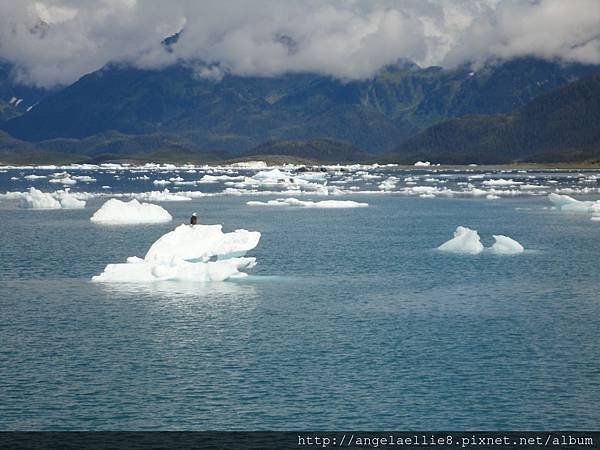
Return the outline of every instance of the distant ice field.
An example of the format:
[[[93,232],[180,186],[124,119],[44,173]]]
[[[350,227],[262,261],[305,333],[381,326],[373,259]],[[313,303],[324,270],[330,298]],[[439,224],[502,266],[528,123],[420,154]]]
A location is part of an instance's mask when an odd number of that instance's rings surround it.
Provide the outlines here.
[[[600,170],[502,171],[475,167],[466,169],[328,166],[326,173],[291,167],[104,167],[0,168],[0,430],[50,430],[435,429],[593,429],[600,421],[600,225],[597,206],[600,198]],[[123,263],[131,256],[143,258],[153,243],[188,220],[194,211],[202,225],[222,224],[224,234],[241,229],[261,232],[260,243],[246,254],[257,262],[246,277],[219,282],[164,281],[140,283],[92,283],[108,264]],[[108,225],[89,220],[110,198],[158,204],[172,216],[171,222]],[[475,254],[438,251],[460,225],[476,231],[485,250]],[[494,236],[507,236],[521,243],[525,251],[514,254],[493,253]],[[368,207],[305,207],[327,200],[367,203]],[[64,199],[85,201],[85,207],[64,208]],[[31,186],[42,193],[27,202]]]

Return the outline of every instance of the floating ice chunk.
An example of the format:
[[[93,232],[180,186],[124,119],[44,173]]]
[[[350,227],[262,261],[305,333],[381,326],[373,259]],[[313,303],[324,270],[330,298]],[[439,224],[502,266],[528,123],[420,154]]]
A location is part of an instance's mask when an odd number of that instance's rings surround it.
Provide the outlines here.
[[[86,205],[86,201],[78,199],[75,195],[69,193],[67,188],[65,191],[59,194],[59,198],[60,204],[63,209],[83,209]]]
[[[523,184],[523,182],[515,181],[512,179],[505,179],[499,178],[501,179],[492,179],[483,181],[482,184],[488,186],[506,186],[519,185]]]
[[[294,177],[289,173],[280,171],[280,170],[276,168],[269,171],[261,171],[257,173],[252,177],[256,180],[286,180]]]
[[[393,176],[390,176],[379,184],[378,187],[381,190],[393,190],[396,186],[399,180],[399,179]]]
[[[95,282],[147,282],[169,280],[206,281],[222,281],[229,278],[246,276],[241,270],[253,267],[256,262],[255,258],[243,257],[246,252],[256,247],[260,239],[260,233],[243,230],[237,230],[231,233],[222,233],[222,225],[181,225],[174,230],[164,235],[152,245],[143,259],[136,257],[128,257],[126,263],[107,265],[103,273],[91,279]],[[210,261],[215,256],[217,261]]]
[[[328,177],[328,173],[319,171],[320,172],[316,172],[312,171],[314,172],[302,172],[296,173],[295,177],[301,179],[306,180],[323,180]]]
[[[201,179],[197,181],[197,183],[204,184],[216,183],[220,181],[243,181],[245,177],[241,176],[218,175],[213,175],[205,174]]]
[[[524,247],[520,243],[513,239],[509,237],[501,235],[493,235],[495,242],[491,247],[491,251],[498,254],[506,254],[504,255],[517,254],[524,252]]]
[[[57,200],[49,193],[45,193],[36,189],[31,187],[29,191],[22,199],[21,203],[21,207],[25,208],[40,209],[61,209],[61,203]]]
[[[152,223],[160,223],[172,221],[172,217],[165,209],[158,205],[147,203],[141,203],[135,199],[128,202],[124,202],[117,199],[108,199],[102,206],[90,219],[92,222],[107,224],[129,224]]]
[[[229,233],[222,233],[222,225],[197,225],[193,226],[181,225],[173,231],[164,235],[151,246],[143,260],[147,261],[160,262],[170,261],[174,259],[208,261],[211,257],[216,256],[220,259],[224,259],[243,256],[248,251],[256,247],[261,236],[259,232],[252,232],[242,229]]]
[[[261,161],[241,161],[243,162],[239,162],[230,164],[231,167],[249,169],[262,169],[267,168],[267,164],[265,162]]]
[[[600,201],[580,201],[566,195],[562,195],[552,193],[547,196],[548,198],[555,206],[558,209],[565,212],[588,213],[600,213]]]
[[[431,163],[429,161],[421,162],[423,161],[418,161],[413,165],[416,167],[427,167],[431,166]]]
[[[79,176],[73,176],[72,178],[75,180],[89,183],[98,181],[96,179],[90,176],[86,175],[81,175]]]
[[[253,206],[292,206],[312,208],[348,208],[365,207],[369,206],[368,203],[363,203],[352,201],[328,200],[315,202],[311,201],[304,201],[294,198],[288,198],[286,199],[280,199],[270,200],[266,202],[254,201],[248,201],[246,205]]]
[[[438,249],[442,251],[455,253],[478,254],[482,252],[484,248],[480,241],[480,238],[477,231],[462,226],[458,226],[452,239],[439,246]]]
[[[141,201],[160,202],[187,201],[191,201],[191,197],[183,195],[182,193],[172,193],[166,188],[162,191],[154,191],[139,193],[131,194],[131,197]]]
[[[77,183],[77,181],[69,177],[64,177],[66,178],[57,178],[51,179],[50,178],[49,183],[56,183],[66,185],[73,185]]]
[[[45,179],[46,177],[46,176],[31,174],[29,175],[24,176],[24,179],[30,180]]]

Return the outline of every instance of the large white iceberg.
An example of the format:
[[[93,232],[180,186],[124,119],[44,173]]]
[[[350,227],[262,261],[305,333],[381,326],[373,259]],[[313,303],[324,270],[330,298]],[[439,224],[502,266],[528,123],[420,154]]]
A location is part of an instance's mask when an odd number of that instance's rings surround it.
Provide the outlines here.
[[[493,235],[495,242],[491,248],[491,251],[498,254],[510,255],[511,254],[518,254],[524,252],[524,247],[520,243],[513,239],[509,237],[502,235]]]
[[[102,274],[92,277],[93,282],[146,282],[172,280],[199,281],[222,281],[229,278],[247,276],[241,270],[253,267],[257,263],[254,257],[244,257],[245,253],[257,246],[261,236],[259,232],[240,230],[223,234],[221,225],[180,225],[174,230],[162,236],[151,246],[144,258],[132,257],[128,258],[126,263],[107,265]]]
[[[270,200],[266,202],[256,201],[248,201],[246,205],[253,206],[294,206],[312,208],[348,208],[365,207],[369,206],[368,203],[364,203],[352,201],[328,200],[315,202],[311,201],[304,201],[294,198],[287,198],[285,199],[280,199]]]
[[[136,199],[126,202],[114,198],[106,201],[99,210],[94,213],[90,220],[97,223],[110,224],[130,224],[153,223],[160,223],[172,221],[172,217],[165,209],[158,205],[147,203],[141,203]]]
[[[480,238],[477,231],[463,226],[458,226],[455,231],[452,239],[439,246],[438,249],[442,251],[455,253],[478,254],[482,252],[484,248],[480,241]]]

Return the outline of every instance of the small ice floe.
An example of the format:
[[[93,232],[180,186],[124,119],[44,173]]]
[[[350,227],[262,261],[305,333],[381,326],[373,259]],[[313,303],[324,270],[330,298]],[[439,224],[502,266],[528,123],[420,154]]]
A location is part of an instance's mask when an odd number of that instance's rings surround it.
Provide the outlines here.
[[[68,187],[63,191],[57,191],[56,195],[57,195],[59,201],[63,209],[83,209],[86,205],[86,201],[79,199],[74,195],[70,193]]]
[[[75,180],[88,183],[94,182],[98,181],[96,179],[90,176],[86,175],[81,175],[77,176],[73,176],[72,178]]]
[[[248,201],[246,205],[253,206],[290,206],[312,208],[350,208],[365,207],[369,206],[368,203],[362,203],[348,200],[344,201],[338,200],[327,200],[315,202],[311,201],[304,201],[294,198],[287,198],[285,199],[280,199],[270,200],[266,202],[254,201]]]
[[[34,181],[40,179],[45,179],[46,177],[46,176],[32,174],[24,176],[24,179]]]
[[[518,254],[524,252],[524,247],[520,243],[513,239],[509,237],[501,235],[493,235],[495,242],[492,246],[490,250],[497,254],[506,254],[504,255]]]
[[[78,199],[67,190],[58,192],[54,194],[45,193],[32,187],[21,198],[21,208],[40,209],[81,209],[85,207],[86,202]]]
[[[564,212],[585,213],[590,213],[595,215],[600,214],[600,200],[594,201],[583,201],[577,200],[567,195],[561,195],[552,193],[548,195],[548,199],[552,202],[557,209]]]
[[[507,186],[520,185],[524,183],[519,181],[515,181],[512,179],[505,179],[499,178],[501,179],[496,179],[484,180],[481,184],[488,186]]]
[[[475,255],[481,253],[485,247],[480,243],[480,238],[477,231],[463,226],[458,226],[454,233],[454,237],[438,247],[438,249],[445,252],[469,254]]]
[[[390,176],[385,180],[381,182],[378,186],[378,189],[388,191],[393,190],[396,186],[399,181],[398,177]]]
[[[52,178],[47,182],[52,183],[67,185],[73,185],[77,183],[76,179],[71,178],[70,174],[69,174],[65,172],[59,172],[61,173],[56,173],[52,174],[53,178]]]
[[[191,201],[191,197],[183,195],[182,193],[172,193],[166,188],[162,191],[154,191],[139,193],[131,194],[130,196],[140,201],[159,202],[188,201]]]
[[[475,255],[480,253],[486,250],[480,241],[480,237],[477,231],[463,226],[459,226],[454,233],[454,238],[446,242],[438,247],[439,250],[452,253],[457,253]],[[503,255],[510,255],[522,253],[525,249],[519,242],[509,237],[501,235],[493,235],[495,242],[488,250],[493,253]]]
[[[212,175],[206,174],[199,180],[195,183],[204,184],[208,184],[217,183],[221,181],[226,182],[243,181],[245,177],[241,176],[218,175]]]
[[[427,167],[431,166],[431,162],[427,161],[423,162],[424,161],[418,161],[413,165],[416,167]]]
[[[96,211],[90,219],[93,222],[104,224],[115,224],[119,225],[124,224],[161,223],[172,221],[172,217],[165,209],[158,205],[147,203],[141,203],[135,199],[127,202],[112,198],[106,201],[98,211]]]
[[[213,281],[223,281],[229,278],[239,278],[248,275],[241,271],[255,266],[257,260],[252,257],[245,257],[246,252],[255,248],[262,234],[241,229],[230,233],[222,233],[222,225],[180,225],[174,230],[162,236],[151,246],[144,258],[134,257],[127,258],[127,262],[119,264],[108,264],[101,274],[91,279],[96,282],[147,282],[173,280],[206,282]]]
[[[267,164],[265,162],[261,161],[241,161],[243,162],[238,162],[230,164],[230,167],[248,169],[263,169],[267,168]]]

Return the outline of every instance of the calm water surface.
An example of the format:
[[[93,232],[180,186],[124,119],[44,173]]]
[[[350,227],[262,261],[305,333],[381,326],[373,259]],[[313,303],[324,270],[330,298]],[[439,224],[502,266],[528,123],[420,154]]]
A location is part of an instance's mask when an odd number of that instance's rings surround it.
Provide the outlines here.
[[[162,205],[176,218],[172,224],[112,228],[94,225],[88,219],[104,200],[92,199],[85,210],[34,211],[21,209],[13,201],[0,202],[0,430],[305,429],[596,429],[600,418],[600,225],[587,217],[552,212],[545,197],[531,197],[497,200],[354,196],[347,199],[369,202],[370,208],[335,210],[247,207],[245,201],[272,197],[215,197]],[[107,264],[135,255],[142,256],[153,241],[187,219],[191,211],[198,211],[201,224],[223,223],[225,231],[243,228],[262,232],[261,244],[252,252],[259,264],[243,281],[203,284],[168,282],[146,285],[103,285],[89,282]],[[492,234],[504,234],[519,240],[528,251],[512,257],[447,255],[434,251],[460,224],[477,229],[487,247],[493,243]]]

